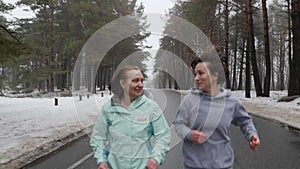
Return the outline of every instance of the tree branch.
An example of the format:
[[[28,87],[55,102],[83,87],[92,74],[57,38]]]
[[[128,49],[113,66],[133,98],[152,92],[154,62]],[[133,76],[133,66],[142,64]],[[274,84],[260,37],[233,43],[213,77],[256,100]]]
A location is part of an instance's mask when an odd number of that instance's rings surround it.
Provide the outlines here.
[[[10,32],[7,28],[0,24],[0,27],[4,30],[14,39],[18,42],[22,44],[22,42],[16,37],[11,33],[13,32]]]

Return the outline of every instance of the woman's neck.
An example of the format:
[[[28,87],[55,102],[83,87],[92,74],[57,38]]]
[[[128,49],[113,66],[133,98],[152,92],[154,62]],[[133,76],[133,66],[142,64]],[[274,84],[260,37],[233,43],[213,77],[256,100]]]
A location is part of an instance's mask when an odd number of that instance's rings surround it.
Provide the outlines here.
[[[221,92],[220,88],[216,85],[214,86],[211,87],[213,88],[209,89],[211,90],[207,92],[209,95],[214,97],[215,96],[221,93]]]
[[[126,95],[122,97],[120,101],[121,101],[121,105],[122,105],[127,108],[128,108],[131,103],[135,98],[132,98],[127,95]]]
[[[121,106],[122,105],[127,108],[128,108],[131,103],[131,101],[129,97],[127,96],[123,96],[120,101],[121,102]]]

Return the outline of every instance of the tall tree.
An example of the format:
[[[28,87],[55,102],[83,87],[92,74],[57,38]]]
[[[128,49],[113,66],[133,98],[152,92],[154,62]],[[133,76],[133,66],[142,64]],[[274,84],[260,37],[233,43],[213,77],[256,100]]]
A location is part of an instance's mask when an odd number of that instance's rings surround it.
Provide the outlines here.
[[[246,44],[246,67],[245,72],[246,76],[245,83],[245,97],[247,98],[251,98],[251,92],[250,94],[251,88],[251,63],[250,59],[251,61],[250,48],[250,40],[249,31],[250,31],[248,26],[247,25],[246,32],[248,33]]]
[[[38,63],[42,69],[39,70],[39,72],[43,72],[43,78],[46,82],[47,91],[52,92],[54,91],[55,79],[54,75],[55,67],[55,62],[54,41],[55,41],[54,36],[54,30],[55,20],[54,22],[55,17],[54,17],[58,3],[58,0],[49,1],[27,0],[22,0],[17,3],[19,5],[25,5],[30,6],[31,10],[36,11],[36,18],[28,22],[29,24],[38,26],[33,29],[31,29],[34,27],[29,28],[29,30],[23,30],[28,32],[33,33],[34,30],[34,34],[38,34],[39,37],[37,41],[32,41],[32,44],[36,44],[34,46],[38,48],[40,52],[38,56],[40,57],[41,62]]]
[[[299,30],[300,24],[300,0],[292,0],[291,3],[292,8],[291,9],[292,26],[293,42],[293,55],[290,62],[291,69],[290,73],[289,86],[288,94],[289,96],[294,95],[300,95],[300,65],[299,67],[300,61],[300,28]]]
[[[10,20],[6,19],[4,14],[8,14],[9,11],[15,8],[16,7],[10,4],[6,4],[1,0],[0,1],[0,55],[0,94],[1,96],[3,86],[8,86],[12,89],[15,90],[15,89],[19,90],[20,89],[16,87],[19,85],[19,81],[16,80],[21,77],[23,77],[19,75],[17,70],[21,68],[16,66],[16,62],[19,60],[20,56],[29,51],[26,45],[23,40],[24,36],[23,37],[22,32],[17,31],[15,21]],[[22,67],[25,68],[26,66]]]
[[[238,45],[237,47],[238,39],[238,17],[237,12],[238,14],[238,8],[236,7],[235,25],[235,31],[234,46],[234,53],[233,70],[232,83],[231,90],[235,90],[236,88],[236,73],[237,71],[236,72],[237,68],[237,55],[238,49],[237,51]]]
[[[291,45],[292,47],[292,38],[291,23],[291,9],[290,0],[285,0],[287,1],[287,5],[288,23],[287,22],[288,26],[287,25],[288,33],[288,54],[289,68],[289,72],[291,72],[292,71],[291,66],[292,50]],[[288,88],[291,88],[290,80],[288,83]],[[291,77],[291,74],[290,75]]]
[[[259,71],[258,71],[256,55],[255,41],[253,25],[252,6],[252,0],[247,0],[247,11],[246,9],[247,15],[247,20],[249,32],[249,40],[250,44],[249,45],[251,60],[252,70],[254,79],[254,83],[256,91],[256,95],[258,96],[262,96],[262,91],[261,80],[259,76]]]
[[[230,75],[229,70],[229,13],[228,0],[225,0],[225,24],[224,22],[225,28],[225,50],[224,63],[224,67],[226,82],[226,86],[227,88],[231,88],[230,76],[228,75]]]
[[[0,1],[0,52],[0,64],[10,60],[10,61],[16,58],[16,56],[20,54],[20,53],[23,48],[23,44],[21,41],[20,35],[16,31],[11,28],[12,24],[12,23],[7,20],[4,16],[4,14],[6,14],[11,10],[15,8],[14,6],[10,4],[6,4],[1,0]]]
[[[271,65],[269,43],[269,30],[268,23],[269,25],[268,18],[266,3],[266,0],[262,0],[262,7],[264,30],[264,42],[265,52],[264,50],[265,57],[266,73],[264,81],[264,91],[263,96],[269,97],[270,89],[271,71]]]

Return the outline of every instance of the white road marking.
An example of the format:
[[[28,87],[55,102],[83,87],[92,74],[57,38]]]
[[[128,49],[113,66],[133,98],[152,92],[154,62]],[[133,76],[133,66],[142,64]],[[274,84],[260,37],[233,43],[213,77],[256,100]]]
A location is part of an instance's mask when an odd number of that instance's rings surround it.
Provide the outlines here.
[[[88,159],[93,156],[93,152],[91,152],[91,153],[87,155],[81,159],[79,160],[69,167],[66,169],[74,169],[80,165]]]

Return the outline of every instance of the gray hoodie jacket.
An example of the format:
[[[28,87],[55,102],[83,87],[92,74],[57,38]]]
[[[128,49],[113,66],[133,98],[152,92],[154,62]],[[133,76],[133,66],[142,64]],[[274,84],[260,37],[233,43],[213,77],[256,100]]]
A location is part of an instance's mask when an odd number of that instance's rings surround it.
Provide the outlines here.
[[[178,136],[183,139],[183,148],[184,166],[192,168],[201,168],[214,169],[229,168],[233,166],[234,159],[234,155],[231,141],[229,128],[231,124],[239,126],[246,139],[250,141],[252,135],[258,135],[251,117],[236,97],[232,95],[230,91],[222,89],[223,92],[214,97],[210,96],[198,89],[192,89],[190,93],[186,95],[178,108],[176,117],[173,123]],[[191,130],[198,130],[205,133],[210,137],[207,141],[201,144],[192,142],[190,138],[190,134]]]

